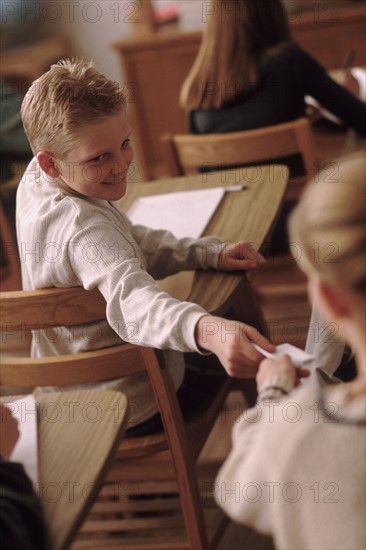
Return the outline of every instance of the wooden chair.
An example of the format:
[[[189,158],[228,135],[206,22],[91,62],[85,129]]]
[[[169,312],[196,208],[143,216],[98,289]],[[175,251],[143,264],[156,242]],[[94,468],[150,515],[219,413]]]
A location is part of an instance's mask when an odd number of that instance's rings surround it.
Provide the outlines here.
[[[253,130],[218,134],[196,135],[163,135],[162,142],[171,177],[185,175],[207,169],[219,170],[231,165],[242,166],[255,163],[259,165],[265,161],[276,163],[276,159],[298,154],[302,156],[304,168],[304,176],[290,179],[286,200],[296,199],[300,196],[303,186],[314,172],[315,162],[313,151],[310,124],[306,118],[300,118],[295,121]]]
[[[305,174],[298,177],[290,177],[285,201],[298,200],[306,183],[314,173],[316,166],[313,149],[310,122],[305,117],[294,121],[253,130],[218,134],[196,135],[166,135],[161,138],[171,176],[185,175],[207,169],[221,170],[226,166],[239,166],[270,161],[275,164],[277,159],[301,154]],[[265,267],[261,269],[252,284],[258,293],[268,326],[270,335],[276,344],[287,340],[298,346],[304,346],[310,315],[310,309],[307,298],[306,279],[289,253],[276,256],[270,256]]]
[[[9,392],[9,388],[43,386],[59,386],[107,380],[146,371],[150,379],[162,418],[165,432],[145,437],[125,438],[117,452],[115,460],[107,476],[111,488],[117,487],[122,494],[98,500],[90,520],[85,523],[78,540],[71,548],[103,548],[109,545],[119,545],[124,548],[156,548],[170,550],[184,548],[195,550],[214,548],[228,521],[213,505],[206,493],[202,502],[196,468],[197,459],[232,384],[228,377],[207,409],[184,424],[168,369],[161,368],[153,349],[127,344],[76,355],[36,358],[8,356],[1,357],[1,385]],[[2,342],[6,341],[6,333],[15,334],[22,340],[27,330],[86,323],[105,317],[105,302],[98,290],[85,292],[82,288],[52,289],[6,292],[0,294],[0,328],[3,333]],[[152,498],[148,493],[162,493],[163,480],[169,491],[168,497]],[[206,530],[205,515],[210,516],[212,523],[210,532]],[[177,533],[185,533],[186,541],[177,540]],[[218,464],[214,464],[210,473],[215,476]],[[140,531],[147,525],[148,531],[144,536]],[[148,509],[150,517],[140,518],[141,513],[146,514]],[[158,534],[162,539],[157,543],[153,537]],[[138,489],[141,498],[133,498]],[[183,523],[180,516],[180,509],[183,515]]]

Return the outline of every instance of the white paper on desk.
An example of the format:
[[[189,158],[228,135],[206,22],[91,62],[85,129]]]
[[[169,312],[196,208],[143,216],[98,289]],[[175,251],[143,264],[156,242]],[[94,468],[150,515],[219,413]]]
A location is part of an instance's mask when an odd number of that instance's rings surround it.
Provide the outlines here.
[[[38,453],[37,430],[37,419],[36,402],[34,396],[30,394],[22,398],[8,403],[8,405],[12,412],[12,416],[16,418],[18,422],[19,438],[10,457],[10,461],[17,462],[22,464],[26,472],[35,485],[38,480]]]
[[[199,238],[205,229],[218,206],[226,191],[225,187],[215,187],[217,188],[201,189],[191,191],[175,192],[143,197],[136,200],[127,213],[133,224],[138,224],[155,229],[163,229],[171,231],[177,238],[190,237],[195,238]]]

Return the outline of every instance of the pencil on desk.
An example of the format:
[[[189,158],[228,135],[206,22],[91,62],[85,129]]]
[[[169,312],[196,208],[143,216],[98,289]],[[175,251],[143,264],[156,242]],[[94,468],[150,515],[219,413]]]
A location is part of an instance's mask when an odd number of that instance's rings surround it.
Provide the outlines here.
[[[240,191],[248,189],[248,186],[244,185],[233,185],[225,187],[225,192],[226,192]]]

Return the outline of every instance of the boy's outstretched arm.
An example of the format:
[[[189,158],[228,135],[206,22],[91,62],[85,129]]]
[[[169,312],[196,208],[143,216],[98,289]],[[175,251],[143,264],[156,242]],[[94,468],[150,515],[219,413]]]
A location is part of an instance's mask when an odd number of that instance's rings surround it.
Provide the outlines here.
[[[272,344],[253,327],[237,321],[224,319],[225,318],[209,315],[205,315],[198,320],[195,329],[195,336],[196,342],[199,348],[214,353],[219,359],[229,376],[240,378],[254,378],[257,373],[259,364],[263,360],[263,356],[253,347],[252,342],[256,343],[269,352],[275,352],[275,346]]]

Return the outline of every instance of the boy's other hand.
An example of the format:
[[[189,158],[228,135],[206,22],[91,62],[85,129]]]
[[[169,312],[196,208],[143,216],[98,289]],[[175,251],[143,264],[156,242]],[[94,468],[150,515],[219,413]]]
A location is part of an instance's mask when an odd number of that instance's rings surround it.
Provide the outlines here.
[[[275,352],[275,346],[272,344],[253,327],[237,321],[229,320],[219,317],[208,315],[201,317],[196,325],[195,336],[198,347],[216,354],[229,376],[240,378],[254,378],[257,373],[259,364],[264,357],[253,347],[252,342],[255,342],[269,352]]]
[[[265,263],[265,259],[252,244],[246,241],[241,241],[237,243],[231,243],[225,244],[220,254],[218,264],[218,269],[222,271],[244,271],[258,268]]]

